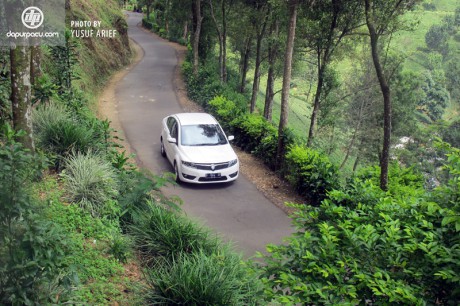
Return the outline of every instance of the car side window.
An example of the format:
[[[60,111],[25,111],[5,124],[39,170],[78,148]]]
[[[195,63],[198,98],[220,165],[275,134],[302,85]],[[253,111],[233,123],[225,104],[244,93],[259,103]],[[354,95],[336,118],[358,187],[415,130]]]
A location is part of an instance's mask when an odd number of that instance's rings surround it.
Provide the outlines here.
[[[178,132],[177,122],[174,120],[173,126],[172,126],[170,135],[172,138],[176,138],[177,140]]]
[[[167,120],[167,126],[170,134],[172,133],[172,129],[174,124],[176,121],[173,117],[169,117]]]

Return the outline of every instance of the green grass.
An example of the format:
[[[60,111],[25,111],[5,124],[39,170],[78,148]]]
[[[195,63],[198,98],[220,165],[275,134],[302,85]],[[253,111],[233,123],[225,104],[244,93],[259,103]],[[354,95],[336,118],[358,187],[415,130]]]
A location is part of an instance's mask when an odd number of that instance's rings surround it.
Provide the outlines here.
[[[95,218],[79,206],[66,204],[62,200],[64,191],[54,176],[47,176],[44,180],[34,185],[34,193],[38,195],[42,205],[45,216],[65,230],[67,238],[67,245],[70,254],[66,259],[66,263],[71,266],[78,276],[79,284],[71,294],[71,300],[85,304],[112,305],[116,302],[120,304],[129,305],[134,301],[140,301],[140,287],[134,280],[127,278],[124,274],[124,266],[110,251],[112,233],[120,231],[118,220],[109,217]],[[128,262],[132,262],[133,258],[128,258]]]

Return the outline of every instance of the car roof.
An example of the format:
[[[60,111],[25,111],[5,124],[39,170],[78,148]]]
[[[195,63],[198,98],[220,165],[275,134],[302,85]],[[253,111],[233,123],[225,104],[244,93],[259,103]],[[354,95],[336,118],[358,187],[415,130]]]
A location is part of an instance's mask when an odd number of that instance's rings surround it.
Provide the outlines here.
[[[179,119],[181,125],[186,125],[205,124],[216,124],[217,122],[215,118],[211,115],[206,113],[179,113],[174,115]]]

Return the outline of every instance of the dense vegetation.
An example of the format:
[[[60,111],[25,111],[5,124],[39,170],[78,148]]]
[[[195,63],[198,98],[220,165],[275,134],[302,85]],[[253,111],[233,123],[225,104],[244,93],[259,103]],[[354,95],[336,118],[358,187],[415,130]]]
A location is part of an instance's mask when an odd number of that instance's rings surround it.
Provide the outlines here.
[[[11,57],[19,55],[1,50],[0,116],[0,304],[146,304],[243,305],[285,304],[382,305],[456,305],[460,299],[460,156],[457,112],[458,108],[458,37],[460,11],[451,1],[353,1],[212,1],[142,0],[136,1],[67,1],[69,17],[82,20],[96,16],[122,34],[116,41],[75,40],[67,33],[66,46],[23,49],[31,57],[39,54],[40,69],[31,70],[32,87],[15,87]],[[116,142],[109,122],[97,119],[91,109],[94,95],[110,72],[127,63],[130,54],[126,33],[126,25],[118,4],[128,4],[146,9],[145,25],[166,38],[188,45],[190,52],[183,68],[190,97],[217,116],[226,130],[236,135],[236,144],[257,156],[293,184],[308,204],[290,204],[296,211],[292,218],[298,230],[282,246],[269,245],[260,265],[246,263],[211,232],[180,215],[180,200],[165,198],[158,189],[170,180],[137,169]],[[426,25],[418,44],[407,40],[395,30],[406,29],[416,16],[438,12],[437,23]],[[30,98],[21,117],[11,102],[20,90]],[[128,268],[141,266],[144,274],[126,276]],[[382,99],[393,108],[382,109]]]
[[[268,246],[269,255],[263,256],[265,263],[255,269],[265,286],[263,298],[267,303],[321,305],[325,304],[342,305],[370,304],[455,305],[460,298],[459,199],[459,144],[457,80],[458,42],[460,7],[452,1],[210,1],[200,0],[180,2],[181,10],[177,9],[179,1],[136,1],[146,8],[145,26],[165,37],[188,46],[190,52],[183,66],[189,96],[219,119],[227,132],[236,136],[235,143],[243,149],[254,154],[292,183],[308,204],[291,204],[296,210],[293,218],[298,230],[283,246]],[[293,18],[297,20],[292,77],[286,68]],[[286,113],[286,84],[289,91],[289,117]],[[286,127],[282,122],[287,116],[290,120]]]

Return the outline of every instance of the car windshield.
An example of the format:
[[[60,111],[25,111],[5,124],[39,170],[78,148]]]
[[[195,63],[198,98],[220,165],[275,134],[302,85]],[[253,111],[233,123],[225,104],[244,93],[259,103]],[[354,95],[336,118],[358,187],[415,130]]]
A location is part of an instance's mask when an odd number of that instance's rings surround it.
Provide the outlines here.
[[[197,146],[220,145],[227,144],[227,141],[219,125],[217,124],[202,124],[198,125],[186,125],[182,126],[181,131],[181,144],[185,146]]]

